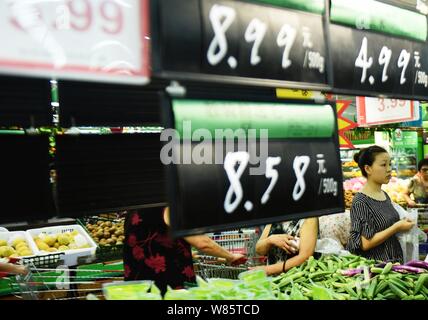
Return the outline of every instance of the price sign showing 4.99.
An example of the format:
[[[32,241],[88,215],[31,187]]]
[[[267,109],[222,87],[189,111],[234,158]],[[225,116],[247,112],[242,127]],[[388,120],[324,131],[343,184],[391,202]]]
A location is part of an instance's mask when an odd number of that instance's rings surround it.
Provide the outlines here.
[[[126,1],[106,0],[12,1],[0,1],[0,39],[2,39],[2,49],[0,53],[0,72],[23,74],[60,78],[85,79],[103,81],[133,83],[143,83],[148,81],[148,50],[146,37],[148,37],[148,0],[139,1],[135,0]]]
[[[330,27],[331,34],[335,36],[332,40],[332,47],[335,87],[356,91],[388,94],[392,94],[400,96],[412,96],[415,82],[415,74],[420,67],[423,59],[421,50],[414,48],[413,42],[406,40],[349,28],[332,24]]]

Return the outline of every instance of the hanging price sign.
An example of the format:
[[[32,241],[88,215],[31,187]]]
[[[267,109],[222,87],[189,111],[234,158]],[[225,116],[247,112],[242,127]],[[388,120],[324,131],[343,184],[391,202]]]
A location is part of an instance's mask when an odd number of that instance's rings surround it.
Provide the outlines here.
[[[153,28],[160,31],[154,38],[155,70],[160,76],[182,77],[187,78],[198,75],[198,79],[222,79],[220,81],[249,83],[250,78],[252,83],[262,80],[302,83],[310,87],[326,87],[327,80],[326,53],[322,18],[321,14],[314,14],[260,4],[249,3],[238,1],[208,0],[159,0],[155,9]]]
[[[149,0],[136,1],[90,0],[28,1],[0,1],[0,38],[2,42],[0,53],[0,73],[63,79],[92,80],[97,81],[140,84],[147,83],[149,79],[149,55],[148,38]]]
[[[396,38],[364,30],[358,30],[347,27],[331,24],[330,31],[333,38],[331,43],[334,74],[334,88],[349,93],[361,95],[386,95],[404,98],[414,99],[427,96],[428,76],[428,66],[424,58],[428,53],[426,46],[419,42]]]
[[[179,236],[261,224],[333,213],[343,211],[343,190],[335,112],[331,105],[314,105],[221,101],[173,100],[172,105],[173,114],[169,118],[168,127],[173,128],[162,133],[161,140],[165,142],[161,151],[161,161],[168,167],[169,202],[171,206],[171,224],[175,235]]]
[[[389,123],[409,121],[415,120],[413,101],[406,100],[379,98],[359,97],[357,99],[357,112],[358,124],[362,126],[382,124]]]

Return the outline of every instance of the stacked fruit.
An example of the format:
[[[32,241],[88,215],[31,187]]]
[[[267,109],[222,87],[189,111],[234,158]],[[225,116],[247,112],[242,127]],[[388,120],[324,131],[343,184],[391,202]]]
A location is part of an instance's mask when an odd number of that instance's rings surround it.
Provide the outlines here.
[[[100,220],[95,223],[91,224],[92,223],[86,223],[86,228],[90,233],[95,242],[101,246],[122,245],[125,238],[124,233],[124,220],[114,221],[106,221]]]
[[[13,258],[29,256],[33,255],[33,253],[25,239],[21,237],[16,237],[12,242],[10,246],[6,240],[0,240],[0,257],[9,258]]]
[[[89,248],[90,245],[84,236],[80,235],[78,231],[75,230],[71,232],[52,234],[41,233],[33,239],[34,240],[39,250],[46,252],[54,252],[72,250],[76,249]]]

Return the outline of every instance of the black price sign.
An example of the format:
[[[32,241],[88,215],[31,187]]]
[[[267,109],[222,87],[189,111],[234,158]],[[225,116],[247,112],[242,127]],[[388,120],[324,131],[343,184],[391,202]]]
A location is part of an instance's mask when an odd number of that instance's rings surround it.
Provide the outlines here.
[[[422,99],[427,99],[428,95],[428,60],[423,57],[428,57],[428,46],[421,43],[414,43],[413,47],[415,56],[415,62],[414,60],[415,69],[413,90],[414,100],[418,97]]]
[[[343,199],[342,176],[338,145],[335,114],[332,105],[293,105],[258,103],[235,103],[215,101],[201,101],[187,100],[179,107],[178,103],[174,103],[173,112],[174,121],[169,121],[168,127],[175,127],[175,133],[170,135],[174,139],[162,147],[161,156],[163,162],[166,155],[172,155],[167,163],[168,173],[169,201],[171,208],[171,223],[174,234],[178,236],[230,229],[322,215],[343,212]],[[303,115],[311,112],[319,114],[313,122],[316,126],[311,130],[305,129],[303,124],[308,121]],[[210,116],[214,109],[222,112],[227,109],[227,113],[214,118]],[[280,124],[295,122],[294,128],[285,130]],[[225,124],[225,120],[230,113],[238,115]],[[263,137],[261,128],[267,128],[268,135]],[[246,123],[247,129],[242,129],[241,121]],[[169,141],[163,137],[165,131],[161,136],[161,140]]]
[[[413,99],[417,96],[426,96],[427,81],[427,73],[423,68],[423,58],[428,53],[423,44],[398,38],[389,37],[374,33],[331,24],[330,29],[332,40],[332,56],[334,72],[334,88],[344,89],[348,92],[380,94],[384,94]]]
[[[227,76],[224,81],[246,78],[282,81],[289,81],[309,84],[323,85],[327,84],[326,51],[322,19],[321,15],[236,1],[206,0],[201,1],[173,0],[174,10],[171,10],[171,0],[161,0],[158,7],[160,20],[161,32],[158,43],[162,60],[157,64],[161,72],[196,73],[208,75]],[[187,19],[179,17],[183,13]]]
[[[172,206],[172,224],[175,235],[179,236],[202,232],[219,231],[231,228],[235,228],[320,215],[343,211],[343,195],[341,174],[336,146],[328,141],[309,142],[285,141],[269,142],[269,155],[259,162],[263,172],[259,175],[252,175],[250,170],[256,168],[251,153],[244,149],[228,153],[223,160],[224,164],[181,164],[176,166],[178,192]],[[192,144],[192,150],[198,146]]]

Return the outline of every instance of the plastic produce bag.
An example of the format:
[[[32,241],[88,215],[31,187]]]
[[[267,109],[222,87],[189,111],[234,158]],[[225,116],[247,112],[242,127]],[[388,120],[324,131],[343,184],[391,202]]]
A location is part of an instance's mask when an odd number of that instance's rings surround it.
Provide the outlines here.
[[[318,239],[316,245],[315,252],[325,254],[350,255],[349,251],[343,250],[342,246],[339,242],[334,239],[330,238],[324,238],[322,239]]]
[[[407,218],[415,222],[415,224],[413,228],[406,232],[397,233],[397,237],[400,243],[403,253],[404,263],[413,260],[419,260],[419,239],[420,231],[417,225],[418,215],[418,211],[415,209],[410,209],[407,211],[399,205],[393,202],[393,206],[399,214],[401,220],[402,219]]]

